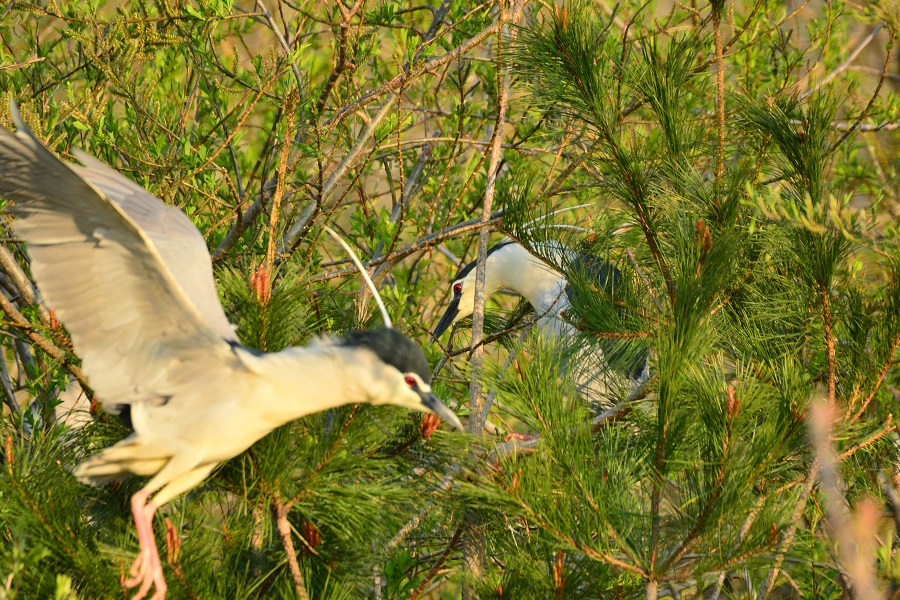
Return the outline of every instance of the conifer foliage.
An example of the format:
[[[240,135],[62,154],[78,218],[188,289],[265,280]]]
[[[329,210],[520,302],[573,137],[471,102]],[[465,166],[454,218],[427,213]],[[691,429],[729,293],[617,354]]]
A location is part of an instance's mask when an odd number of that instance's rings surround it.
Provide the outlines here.
[[[33,132],[67,160],[79,146],[187,213],[208,241],[222,302],[243,343],[269,352],[380,321],[356,272],[321,227],[340,229],[363,258],[399,330],[422,342],[435,370],[434,390],[465,419],[486,419],[483,437],[453,432],[433,419],[386,407],[348,406],[285,425],[215,471],[208,481],[160,510],[156,528],[171,598],[888,598],[900,587],[897,353],[900,342],[900,253],[897,160],[894,38],[900,18],[896,1],[863,8],[833,2],[814,7],[766,0],[700,2],[392,2],[308,1],[103,3],[13,3],[0,17],[0,101],[16,100]],[[2,302],[0,456],[0,598],[128,598],[120,583],[137,550],[128,502],[140,479],[87,488],[70,475],[76,462],[127,435],[127,427],[98,408],[63,327],[32,285],[26,252],[5,224],[0,260]],[[502,294],[486,300],[486,319],[465,320],[438,340],[428,338],[450,298],[459,264],[475,260],[482,227],[511,237],[568,278],[570,306],[563,315],[577,333],[564,339],[539,334],[528,308]],[[582,399],[575,383],[599,363],[608,365],[604,398]],[[483,336],[485,357],[469,364],[471,336]],[[597,281],[600,264],[614,265],[616,276]],[[630,376],[648,358],[648,379]],[[74,411],[63,402],[84,394]]]

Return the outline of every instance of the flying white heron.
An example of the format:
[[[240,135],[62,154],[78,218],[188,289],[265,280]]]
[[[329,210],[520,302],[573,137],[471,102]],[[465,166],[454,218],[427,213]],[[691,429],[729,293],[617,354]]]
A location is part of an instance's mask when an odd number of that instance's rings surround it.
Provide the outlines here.
[[[430,370],[421,346],[390,328],[318,339],[306,346],[266,354],[241,345],[218,300],[209,256],[203,237],[186,216],[103,163],[76,149],[79,165],[60,161],[29,131],[13,102],[11,108],[16,134],[0,127],[0,195],[12,201],[13,231],[27,246],[31,268],[43,298],[68,330],[89,381],[107,411],[128,414],[135,433],[77,466],[74,474],[84,482],[97,483],[130,474],[153,477],[130,501],[141,550],[124,585],[139,588],[135,598],[143,598],[155,584],[153,600],[165,598],[166,586],[152,528],[153,515],[160,506],[201,483],[218,464],[237,455],[278,426],[305,415],[351,403],[392,404],[414,410],[433,412],[461,429],[457,416],[430,392]]]

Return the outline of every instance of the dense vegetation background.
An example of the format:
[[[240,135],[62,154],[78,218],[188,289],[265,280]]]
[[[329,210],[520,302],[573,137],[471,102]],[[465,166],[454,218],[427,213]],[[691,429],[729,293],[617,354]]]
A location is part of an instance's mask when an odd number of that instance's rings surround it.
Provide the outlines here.
[[[308,598],[885,597],[900,587],[896,355],[900,340],[899,185],[896,155],[898,62],[893,52],[900,12],[896,0],[864,5],[813,1],[565,2],[208,1],[84,2],[7,3],[0,14],[0,101],[16,99],[30,128],[64,158],[79,146],[186,212],[208,240],[223,301],[244,342],[269,351],[304,342],[315,334],[376,325],[380,319],[341,250],[321,233],[326,223],[341,230],[364,258],[399,329],[422,342],[436,371],[436,391],[484,436],[459,434],[399,409],[352,405],[283,427],[219,469],[204,485],[167,506],[156,521],[171,598]],[[69,473],[74,462],[127,434],[87,396],[72,408],[85,383],[63,329],[35,299],[24,248],[7,234],[0,253],[3,306],[0,510],[0,598],[124,598],[119,580],[137,550],[127,502],[140,480],[98,489],[82,486]],[[475,259],[481,231],[512,235],[540,256],[554,239],[617,265],[624,281],[612,295],[558,253],[545,257],[569,275],[579,299],[570,317],[584,335],[555,348],[528,329],[529,312],[506,295],[487,302],[487,318],[430,341],[459,263]],[[573,390],[578,358],[599,343],[651,349],[650,378],[643,386],[613,385],[599,406],[583,402]],[[506,443],[510,431],[534,434],[530,443]]]

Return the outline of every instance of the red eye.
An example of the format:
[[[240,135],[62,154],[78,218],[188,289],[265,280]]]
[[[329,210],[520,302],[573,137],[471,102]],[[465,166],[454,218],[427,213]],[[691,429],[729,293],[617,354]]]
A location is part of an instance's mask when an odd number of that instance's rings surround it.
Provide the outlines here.
[[[461,283],[458,283],[454,284],[453,289],[454,294],[459,295],[462,293],[462,285]]]
[[[407,375],[406,377],[405,375],[405,380],[406,384],[413,388],[417,387],[417,383],[416,379],[412,376],[411,375]]]

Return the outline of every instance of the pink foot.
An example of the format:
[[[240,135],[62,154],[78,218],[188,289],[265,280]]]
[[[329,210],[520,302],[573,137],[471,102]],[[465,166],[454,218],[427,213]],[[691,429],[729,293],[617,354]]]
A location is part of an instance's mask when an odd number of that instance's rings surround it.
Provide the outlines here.
[[[139,600],[145,597],[155,583],[155,590],[151,600],[164,600],[167,587],[162,571],[161,564],[152,529],[152,522],[153,516],[158,506],[153,502],[148,502],[149,493],[142,490],[132,497],[132,508],[140,549],[138,556],[130,568],[130,573],[132,577],[122,582],[126,588],[140,587],[132,600]]]

